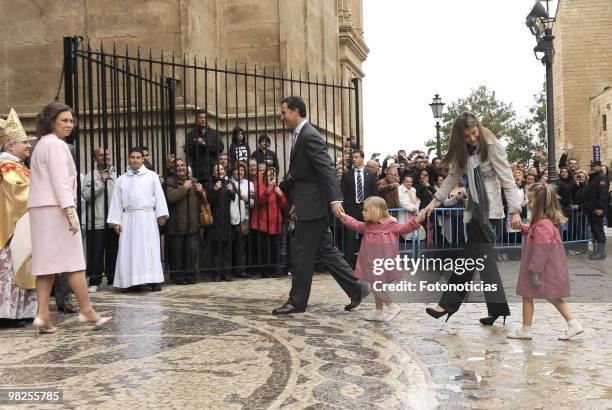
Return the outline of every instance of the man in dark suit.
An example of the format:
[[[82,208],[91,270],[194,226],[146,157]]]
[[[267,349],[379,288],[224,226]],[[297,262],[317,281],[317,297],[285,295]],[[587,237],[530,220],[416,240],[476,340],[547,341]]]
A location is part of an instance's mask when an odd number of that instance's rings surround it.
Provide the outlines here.
[[[344,259],[338,249],[334,247],[328,219],[330,206],[337,218],[344,211],[342,205],[343,198],[335,176],[335,169],[324,142],[319,133],[306,119],[306,105],[301,97],[292,96],[284,99],[281,104],[281,117],[286,127],[292,129],[292,148],[290,156],[289,177],[289,189],[293,190],[296,221],[295,226],[294,251],[292,260],[294,271],[291,290],[287,302],[281,307],[274,309],[272,313],[277,315],[305,312],[310,293],[315,259],[318,255],[319,260],[324,263],[334,278],[350,298],[350,303],[345,306],[345,310],[351,310],[358,306],[367,292],[353,275],[353,271]]]
[[[218,162],[218,154],[224,151],[224,145],[219,136],[217,130],[210,127],[207,122],[207,111],[200,109],[196,110],[197,126],[186,135],[186,144],[185,148],[189,162],[192,168],[192,175],[199,181],[204,182],[208,182],[212,181],[211,166]]]
[[[368,197],[378,195],[378,190],[377,186],[378,178],[364,167],[364,152],[360,150],[356,150],[352,152],[351,159],[353,168],[343,174],[341,181],[341,190],[344,200],[343,205],[347,214],[360,221],[363,221],[363,203]],[[358,248],[358,241],[355,232],[345,228],[344,231],[344,241],[345,257],[350,266],[355,266],[355,253]]]

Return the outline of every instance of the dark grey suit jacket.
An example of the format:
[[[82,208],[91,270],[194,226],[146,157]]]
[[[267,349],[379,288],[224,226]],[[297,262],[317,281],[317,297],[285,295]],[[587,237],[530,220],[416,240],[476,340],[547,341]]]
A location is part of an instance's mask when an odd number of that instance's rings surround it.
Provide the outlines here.
[[[302,128],[297,138],[296,144],[292,149],[290,159],[289,173],[291,178],[289,185],[293,191],[296,216],[299,221],[313,220],[329,216],[331,201],[344,201],[336,178],[334,165],[328,153],[326,145],[319,132],[308,121]]]

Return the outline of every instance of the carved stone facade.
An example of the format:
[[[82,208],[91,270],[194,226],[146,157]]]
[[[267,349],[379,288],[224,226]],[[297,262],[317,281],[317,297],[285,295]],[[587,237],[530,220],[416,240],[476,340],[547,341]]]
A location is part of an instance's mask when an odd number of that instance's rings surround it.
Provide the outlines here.
[[[23,2],[2,0],[0,19],[0,48],[2,63],[0,70],[0,113],[8,113],[9,107],[14,106],[24,121],[24,125],[31,131],[33,115],[44,105],[51,101],[59,88],[61,98],[63,90],[60,86],[63,59],[62,37],[75,35],[82,36],[96,46],[103,42],[107,52],[114,42],[122,53],[127,46],[132,54],[138,48],[147,56],[150,48],[156,56],[163,49],[166,55],[196,57],[203,62],[205,55],[210,65],[217,59],[223,65],[227,59],[231,67],[237,63],[254,67],[281,70],[288,73],[316,76],[329,82],[363,77],[362,64],[369,51],[363,37],[362,0],[160,0],[156,1],[134,0],[128,3],[121,0],[95,0],[45,2],[44,6],[39,2]]]
[[[554,90],[556,147],[557,154],[566,143],[575,146],[570,154],[580,160],[581,167],[588,169],[588,163],[592,158],[592,145],[600,145],[602,149],[602,162],[610,165],[612,158],[612,145],[611,134],[603,132],[603,114],[610,118],[610,92],[604,93],[605,88],[612,87],[612,10],[612,3],[608,0],[570,0],[560,2],[556,23],[553,29],[555,37]]]

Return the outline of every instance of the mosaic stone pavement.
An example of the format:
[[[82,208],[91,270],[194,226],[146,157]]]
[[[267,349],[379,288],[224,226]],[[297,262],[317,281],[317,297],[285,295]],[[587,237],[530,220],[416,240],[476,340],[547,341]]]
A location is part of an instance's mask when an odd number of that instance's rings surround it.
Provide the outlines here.
[[[574,309],[587,331],[570,343],[556,340],[565,325],[548,304],[537,304],[535,338],[532,342],[505,339],[506,329],[499,324],[491,328],[480,326],[476,320],[485,311],[481,304],[466,304],[447,324],[425,316],[423,303],[402,303],[403,312],[393,322],[371,323],[361,318],[373,305],[367,302],[355,313],[341,310],[347,299],[329,275],[316,275],[308,313],[291,317],[273,317],[269,311],[284,301],[290,284],[289,278],[245,280],[228,283],[201,283],[191,286],[166,286],[161,292],[124,294],[103,290],[93,296],[99,312],[115,315],[111,326],[100,330],[80,329],[74,315],[55,314],[60,330],[57,334],[35,336],[31,329],[13,329],[0,331],[0,388],[55,388],[64,390],[63,408],[215,408],[219,409],[304,408],[388,409],[393,408],[612,408],[612,349],[609,342],[612,328],[612,304],[574,304]],[[510,309],[518,315],[520,307],[514,303]]]

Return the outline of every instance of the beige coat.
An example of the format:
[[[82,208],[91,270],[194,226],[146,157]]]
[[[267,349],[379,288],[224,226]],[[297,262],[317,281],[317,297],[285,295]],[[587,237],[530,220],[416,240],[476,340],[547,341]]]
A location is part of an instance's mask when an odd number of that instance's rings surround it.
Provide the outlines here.
[[[489,203],[489,219],[504,219],[504,214],[501,191],[502,187],[504,190],[509,214],[520,213],[522,199],[512,175],[505,151],[499,140],[488,142],[488,158],[480,164]],[[456,186],[461,176],[466,174],[467,170],[455,163],[451,165],[447,178],[434,196],[442,204],[448,195]],[[464,210],[464,222],[468,223],[471,218],[471,213]],[[483,138],[480,143],[484,143]]]

